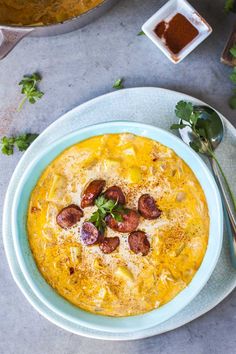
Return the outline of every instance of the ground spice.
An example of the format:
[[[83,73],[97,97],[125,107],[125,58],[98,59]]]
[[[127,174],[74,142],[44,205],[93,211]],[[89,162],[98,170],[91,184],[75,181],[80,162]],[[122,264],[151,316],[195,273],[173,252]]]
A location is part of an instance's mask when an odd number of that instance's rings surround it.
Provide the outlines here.
[[[161,38],[172,53],[177,54],[197,36],[199,32],[185,16],[179,13],[177,13],[169,22],[161,21],[156,27],[154,31],[159,38]]]

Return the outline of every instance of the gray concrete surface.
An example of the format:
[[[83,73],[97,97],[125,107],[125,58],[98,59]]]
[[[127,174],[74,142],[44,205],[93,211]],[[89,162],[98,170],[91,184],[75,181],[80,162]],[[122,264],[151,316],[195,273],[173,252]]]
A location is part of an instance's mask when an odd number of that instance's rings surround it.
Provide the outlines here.
[[[112,90],[112,83],[119,77],[125,77],[125,87],[150,86],[158,86],[178,90],[193,95],[210,103],[222,112],[236,126],[235,113],[228,107],[227,100],[231,93],[231,85],[228,77],[230,69],[219,63],[220,54],[233,23],[236,19],[236,15],[226,16],[222,11],[224,0],[192,0],[191,2],[206,18],[214,29],[213,35],[179,65],[175,66],[169,62],[147,38],[137,36],[144,21],[158,9],[166,0],[121,0],[119,4],[97,21],[83,29],[66,35],[48,38],[25,38],[6,59],[0,63],[0,136],[28,131],[40,132],[65,112],[85,101]],[[236,292],[232,294],[211,312],[183,327],[160,336],[132,342],[106,342],[83,338],[66,332],[58,328],[39,315],[28,303],[15,284],[11,276],[1,243],[0,257],[0,354],[88,354],[95,353],[132,354],[156,353],[169,354],[206,354],[210,353],[223,354],[231,354],[236,353],[235,327],[236,323]],[[15,110],[21,98],[17,84],[23,75],[39,70],[43,77],[41,88],[45,93],[43,99],[35,105],[27,104],[19,114]],[[0,204],[1,209],[8,182],[20,157],[20,152],[11,157],[0,156]]]

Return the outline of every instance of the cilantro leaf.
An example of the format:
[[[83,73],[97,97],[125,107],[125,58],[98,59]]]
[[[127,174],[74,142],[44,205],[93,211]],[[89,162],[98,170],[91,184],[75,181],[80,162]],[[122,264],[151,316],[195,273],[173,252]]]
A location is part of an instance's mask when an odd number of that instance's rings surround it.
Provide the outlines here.
[[[124,87],[123,84],[123,80],[124,82],[123,78],[119,78],[121,79],[117,79],[113,85],[113,88],[118,89],[122,89]]]
[[[8,155],[8,156],[13,154],[14,150],[14,144],[15,140],[14,137],[8,137],[4,136],[1,140],[1,150],[3,154]]]
[[[105,218],[107,215],[111,215],[115,220],[119,222],[123,220],[122,215],[122,213],[125,213],[125,209],[122,205],[118,204],[118,202],[111,199],[107,199],[102,195],[95,200],[95,205],[96,205],[98,209],[93,213],[89,220],[91,222],[102,232],[105,230],[106,226]]]
[[[235,59],[236,57],[236,43],[230,50],[230,52]]]
[[[236,65],[233,69],[232,74],[230,76],[231,81],[235,84],[236,84]]]
[[[27,76],[23,76],[23,79],[19,82],[19,86],[22,86],[21,91],[21,93],[25,95],[25,96],[20,103],[18,107],[18,111],[20,111],[27,99],[31,104],[33,104],[45,94],[39,90],[38,91],[37,85],[41,80],[41,78],[39,74],[38,73],[34,73],[34,74]]]
[[[193,112],[193,104],[191,102],[179,101],[176,106],[175,109],[175,113],[177,117],[181,118],[181,119],[189,122],[190,120],[191,115]]]
[[[231,98],[229,100],[229,105],[231,109],[236,109],[236,95],[235,95],[231,96]]]
[[[19,150],[20,151],[25,151],[30,145],[38,136],[38,134],[32,134],[28,133],[26,134],[22,134],[15,138],[15,143]]]
[[[225,2],[224,9],[226,13],[229,13],[230,11],[234,11],[235,0],[226,0]]]
[[[140,36],[145,35],[144,31],[140,30],[142,31],[138,32],[137,36]]]
[[[21,151],[25,151],[36,138],[38,135],[39,134],[35,134],[27,133],[28,134],[23,134],[16,137],[8,137],[4,136],[1,140],[1,150],[3,154],[8,155],[12,155],[14,151],[14,146],[17,146],[18,150]]]

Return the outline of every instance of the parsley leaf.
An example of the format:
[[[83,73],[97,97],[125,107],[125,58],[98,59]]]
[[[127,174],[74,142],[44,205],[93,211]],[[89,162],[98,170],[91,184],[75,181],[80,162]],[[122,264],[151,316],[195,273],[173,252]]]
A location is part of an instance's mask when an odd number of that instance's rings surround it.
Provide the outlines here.
[[[230,52],[235,59],[236,57],[236,43],[230,50]]]
[[[13,137],[9,137],[9,138],[5,136],[1,139],[1,150],[3,154],[8,155],[8,156],[13,154],[14,148],[14,143],[15,141]]]
[[[117,79],[114,84],[113,87],[113,88],[118,89],[122,89],[124,87],[123,84],[123,80],[124,82],[123,78],[119,78],[121,79]]]
[[[28,133],[27,134],[23,134],[16,137],[8,137],[4,136],[1,140],[1,150],[3,154],[8,155],[8,156],[13,154],[14,150],[14,146],[17,146],[18,150],[21,151],[25,151],[36,138],[37,138],[38,134],[34,134]]]
[[[231,109],[236,109],[236,95],[235,95],[231,96],[231,98],[229,100],[229,105]]]
[[[235,84],[236,84],[236,65],[233,69],[232,74],[230,76],[231,81]]]
[[[98,228],[100,232],[104,232],[106,225],[105,218],[107,215],[111,215],[115,220],[119,222],[123,220],[122,216],[123,215],[121,214],[126,212],[125,208],[116,201],[109,199],[107,199],[102,195],[95,200],[95,205],[96,205],[98,209],[93,213],[89,220],[91,222]]]
[[[234,11],[235,0],[226,0],[225,2],[224,9],[226,13],[229,13],[230,11]]]
[[[194,110],[194,107],[192,103],[190,102],[183,101],[179,101],[176,106],[175,109],[175,115],[181,119],[180,124],[173,124],[171,127],[171,129],[181,129],[187,126],[195,126],[200,116],[200,113]],[[185,121],[184,123],[182,122]]]
[[[137,35],[138,36],[140,36],[145,35],[144,31],[141,30]]]
[[[20,111],[27,99],[31,104],[33,104],[45,94],[39,90],[38,91],[37,85],[41,80],[41,78],[39,74],[37,73],[35,73],[29,76],[23,76],[23,79],[19,82],[19,86],[22,86],[21,91],[21,93],[25,95],[25,96],[20,103],[18,107],[18,111]]]
[[[236,88],[233,89],[233,94],[230,98],[229,101],[229,105],[231,109],[236,109]],[[231,80],[233,84],[236,84],[236,67],[235,65],[230,76],[230,80]],[[236,57],[236,44],[234,44],[234,45],[230,50],[230,52],[235,59]]]
[[[15,143],[19,151],[25,151],[36,138],[37,138],[38,134],[32,134],[28,133],[26,134],[22,134],[15,138]]]
[[[189,122],[190,120],[191,115],[193,112],[193,107],[192,103],[183,101],[179,101],[176,106],[175,108],[175,112],[176,116],[184,120]]]

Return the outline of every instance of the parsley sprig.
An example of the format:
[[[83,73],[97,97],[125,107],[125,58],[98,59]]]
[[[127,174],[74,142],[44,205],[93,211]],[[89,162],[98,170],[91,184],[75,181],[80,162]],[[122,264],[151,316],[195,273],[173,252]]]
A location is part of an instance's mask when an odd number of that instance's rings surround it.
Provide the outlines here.
[[[173,124],[170,129],[181,129],[186,127],[190,127],[195,137],[194,141],[189,143],[191,144],[190,145],[195,151],[204,153],[208,149],[205,145],[206,132],[205,132],[204,128],[200,128],[196,125],[200,117],[200,112],[196,111],[194,108],[193,104],[191,102],[179,101],[176,106],[175,109],[175,113],[178,118],[180,118],[180,122],[177,124]]]
[[[195,106],[190,102],[183,101],[179,101],[175,108],[175,114],[180,120],[178,124],[173,124],[170,129],[182,129],[188,127],[192,130],[193,139],[190,143],[190,146],[197,152],[204,154],[213,159],[216,163],[223,177],[234,206],[236,211],[236,199],[232,192],[229,184],[221,166],[214,152],[211,142],[211,138],[215,136],[215,129],[218,130],[214,116],[217,112],[212,112],[212,110],[207,107],[204,108],[204,112],[202,112],[202,107]],[[203,120],[203,114],[207,118]]]
[[[22,86],[21,93],[25,95],[25,96],[20,103],[18,107],[18,111],[20,111],[27,100],[32,104],[33,104],[45,94],[37,88],[37,84],[41,81],[41,77],[38,73],[34,73],[34,74],[27,76],[23,76],[23,79],[19,82],[19,86]]]
[[[229,100],[229,104],[232,109],[236,109],[236,88],[233,89],[233,94],[230,98]],[[235,86],[236,84],[236,66],[234,66],[233,70],[230,76],[230,79]],[[236,43],[230,50],[230,52],[234,59],[235,57],[236,59]]]
[[[121,214],[126,212],[125,208],[116,201],[109,199],[107,199],[102,195],[95,200],[95,205],[97,206],[97,210],[93,213],[89,220],[91,222],[98,228],[100,232],[104,232],[106,225],[105,218],[107,215],[111,215],[116,221],[121,222],[123,219]]]
[[[125,80],[122,78],[120,78],[116,80],[113,85],[113,88],[117,89],[121,89],[124,88],[123,81]]]
[[[8,137],[4,136],[1,140],[0,144],[1,146],[1,150],[3,154],[8,155],[8,156],[13,154],[14,150],[14,146],[16,146],[17,147],[19,151],[25,151],[36,138],[37,138],[38,134],[34,134],[28,133],[27,134],[23,134],[15,137]]]

